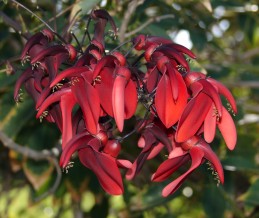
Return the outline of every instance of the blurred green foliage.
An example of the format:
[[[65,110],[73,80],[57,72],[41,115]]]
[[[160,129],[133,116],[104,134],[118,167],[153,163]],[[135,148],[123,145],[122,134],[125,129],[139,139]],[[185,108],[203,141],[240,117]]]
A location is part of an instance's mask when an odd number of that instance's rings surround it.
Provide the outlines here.
[[[45,161],[34,161],[24,157],[14,151],[9,150],[0,144],[0,217],[93,217],[123,218],[132,217],[141,218],[170,217],[189,218],[198,217],[225,218],[244,217],[254,218],[259,217],[259,77],[259,10],[258,1],[254,0],[200,0],[187,1],[159,0],[139,1],[139,5],[131,16],[123,39],[127,40],[138,29],[138,33],[162,36],[175,40],[185,36],[179,34],[184,32],[190,38],[180,42],[184,45],[191,42],[192,51],[197,54],[198,60],[191,63],[192,69],[205,71],[210,76],[221,81],[229,87],[236,98],[239,110],[239,114],[235,117],[238,133],[238,142],[235,151],[227,151],[220,136],[211,144],[221,159],[225,172],[225,182],[223,186],[217,187],[210,171],[203,167],[194,173],[174,195],[168,198],[162,198],[160,193],[164,185],[170,182],[150,184],[150,169],[155,167],[151,164],[144,168],[140,175],[131,182],[125,181],[125,194],[121,196],[109,196],[102,191],[95,176],[75,160],[75,165],[67,174],[63,174],[62,181],[58,189],[48,197],[38,203],[34,203],[33,199],[50,189],[57,175],[51,163]],[[54,148],[58,143],[60,134],[54,126],[45,122],[41,123],[35,119],[35,110],[32,101],[24,94],[24,102],[17,106],[12,99],[14,84],[23,69],[18,59],[27,37],[43,28],[44,24],[21,7],[17,7],[12,1],[0,1],[0,9],[0,129],[19,144],[38,150]],[[121,0],[78,0],[32,1],[24,0],[23,4],[44,20],[58,32],[71,39],[73,44],[77,44],[68,32],[72,31],[78,36],[78,40],[82,39],[87,20],[87,15],[93,7],[102,7],[108,10],[114,18],[118,27],[122,26],[131,1]],[[16,71],[14,75],[6,72],[8,59]],[[122,37],[116,41],[108,38],[109,46],[113,49]],[[159,19],[165,15],[170,15],[165,19]],[[121,49],[128,50],[127,45]],[[93,28],[90,24],[89,33]]]

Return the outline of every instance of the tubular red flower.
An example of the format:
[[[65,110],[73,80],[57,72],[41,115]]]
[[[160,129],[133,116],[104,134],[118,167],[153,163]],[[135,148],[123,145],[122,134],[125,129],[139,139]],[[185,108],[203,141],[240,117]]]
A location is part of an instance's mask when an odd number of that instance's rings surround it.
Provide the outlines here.
[[[179,168],[184,165],[190,160],[192,161],[190,168],[186,172],[170,183],[163,189],[162,194],[165,198],[169,195],[174,193],[181,185],[188,176],[197,168],[202,164],[204,159],[208,160],[211,164],[216,175],[218,180],[222,183],[224,183],[224,178],[223,169],[218,158],[207,143],[199,137],[196,136],[191,138],[187,141],[183,143],[178,144],[178,146],[173,149],[169,156],[169,159],[165,161],[159,166],[157,170],[153,175],[151,179],[154,181],[158,182],[166,180],[169,177]]]

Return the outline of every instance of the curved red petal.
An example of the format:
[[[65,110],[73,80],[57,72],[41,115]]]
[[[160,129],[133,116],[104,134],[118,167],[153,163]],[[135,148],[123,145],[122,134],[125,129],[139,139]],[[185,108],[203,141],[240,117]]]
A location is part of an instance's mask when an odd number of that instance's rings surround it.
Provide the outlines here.
[[[153,174],[151,180],[157,182],[163,181],[167,179],[170,176],[179,168],[187,163],[190,159],[191,158],[187,155],[183,156],[177,157],[174,158],[165,160],[158,168],[156,172]]]
[[[28,52],[31,48],[33,46],[36,44],[39,44],[43,42],[44,43],[44,44],[48,42],[48,37],[41,32],[39,32],[35,34],[29,38],[24,47],[22,51],[21,58],[22,61],[26,56]],[[42,41],[44,41],[45,38],[45,43]]]
[[[230,104],[235,114],[236,112],[237,114],[237,108],[235,100],[233,96],[230,91],[229,91],[227,87],[226,87],[221,83],[211,78],[207,78],[207,81],[211,82],[210,83],[218,88],[218,92],[225,97],[226,97],[226,98]]]
[[[148,160],[152,159],[157,156],[164,147],[164,144],[160,142],[156,145],[154,146],[153,147],[148,156],[147,159]]]
[[[35,63],[40,61],[44,58],[48,56],[52,56],[56,55],[60,53],[67,53],[68,55],[68,51],[64,46],[60,45],[56,45],[49,47],[40,52],[35,56],[33,58],[32,57],[31,64],[35,64]]]
[[[215,112],[215,105],[213,104],[212,103],[211,107],[208,112],[206,118],[205,116],[204,125],[204,138],[206,142],[211,143],[213,140],[215,136],[216,130],[216,120],[217,118]]]
[[[135,113],[138,101],[137,92],[135,83],[131,80],[129,80],[125,88],[125,99],[128,99],[125,102],[125,119],[127,119],[131,118],[134,114]]]
[[[80,161],[87,167],[91,169],[96,175],[103,189],[108,193],[112,195],[118,195],[122,194],[124,190],[121,175],[116,162],[116,159],[106,154],[95,151],[92,147],[88,146],[88,147],[82,149],[78,151]]]
[[[158,84],[156,93],[155,98],[155,104],[158,115],[161,120],[166,127],[168,128],[176,123],[179,119],[187,103],[187,92],[185,84],[180,75],[177,75],[177,77],[179,93],[181,93],[176,101],[173,100],[172,90],[169,78],[165,73],[160,80],[159,84]]]
[[[101,78],[101,82],[100,83],[96,83],[95,88],[98,92],[98,94],[100,98],[100,103],[105,112],[110,116],[113,117],[112,98],[112,92],[114,79],[113,76],[113,70],[105,67],[100,73]]]
[[[166,197],[169,195],[174,193],[181,185],[187,177],[190,174],[200,165],[204,156],[204,152],[199,148],[194,146],[189,152],[191,157],[192,162],[191,166],[188,171],[183,174],[165,187],[162,192],[162,196]]]
[[[205,79],[201,79],[200,81],[199,79],[199,84],[200,82],[203,86],[203,92],[209,96],[210,97],[211,97],[216,107],[218,115],[220,118],[222,115],[222,103],[219,95],[213,85],[212,85],[207,81]]]
[[[204,121],[205,118],[212,104],[212,101],[210,97],[202,92],[197,96],[197,97],[190,100],[187,105],[183,112],[179,121],[176,133],[176,141],[179,142],[183,142],[187,140],[193,136],[199,129]]]
[[[169,153],[172,149],[172,145],[171,142],[164,131],[157,126],[155,125],[151,126],[153,127],[148,128],[148,130],[159,142],[163,143],[163,144],[167,149]]]
[[[73,133],[72,124],[72,111],[76,103],[76,101],[72,93],[64,95],[63,94],[60,100],[60,106],[62,114],[62,146],[63,148],[72,137]]]
[[[93,79],[95,79],[101,72],[105,66],[110,67],[114,67],[114,61],[116,61],[116,57],[115,57],[111,55],[108,55],[104,57],[99,61],[98,62],[95,67],[93,71]]]
[[[45,99],[40,107],[36,116],[36,118],[39,118],[44,111],[52,104],[58,101],[60,101],[60,100],[63,95],[67,95],[67,94],[71,93],[71,89],[69,88],[65,88],[63,89],[62,89],[56,92],[52,93],[49,97]]]
[[[97,128],[100,112],[100,101],[99,96],[97,92],[93,86],[86,81],[81,78],[78,78],[78,82],[71,86],[71,89],[75,96],[75,98],[82,110],[84,117],[86,128],[90,133],[95,134],[97,133]]]
[[[50,87],[52,87],[56,85],[57,83],[66,78],[71,77],[76,77],[80,75],[80,74],[84,72],[88,72],[89,71],[89,67],[85,66],[81,66],[83,67],[71,67],[66,69],[58,74],[52,82],[51,81]]]
[[[204,152],[204,158],[208,160],[213,166],[213,168],[218,174],[219,179],[222,184],[224,183],[224,174],[222,166],[220,161],[216,154],[215,154],[211,148],[205,141],[201,140],[200,140],[198,144],[196,146],[200,147]]]
[[[237,140],[237,134],[235,124],[232,118],[226,109],[223,107],[222,113],[222,117],[220,121],[220,122],[217,123],[219,129],[224,139],[227,146],[230,150],[233,150],[235,147]]]
[[[127,82],[125,78],[121,76],[117,76],[114,81],[112,92],[112,105],[114,117],[118,128],[120,132],[122,132],[124,124],[124,120],[125,116],[124,117],[125,111],[125,100],[124,102],[125,96],[125,87]]]
[[[189,71],[189,66],[183,54],[174,49],[170,47],[165,46],[167,45],[163,45],[159,47],[155,50],[163,52],[165,56],[166,55],[168,58],[172,58],[174,59],[181,65]]]
[[[26,69],[20,76],[16,82],[14,89],[14,97],[15,101],[19,101],[19,91],[23,83],[29,79],[29,78],[33,77],[33,72],[31,68],[32,67],[30,67]]]
[[[99,140],[95,138],[87,132],[85,131],[73,137],[66,145],[63,149],[60,159],[59,163],[62,168],[65,168],[69,162],[71,157],[74,152],[86,146],[87,146],[87,144],[90,140],[94,139],[99,141]]]
[[[114,33],[118,32],[117,31],[117,28],[115,23],[113,19],[107,11],[102,9],[97,9],[99,10],[93,10],[91,13],[91,17],[94,19],[104,19],[108,21],[108,23],[109,21],[113,29]]]
[[[192,98],[195,98],[203,89],[203,85],[201,83],[197,82],[193,82],[189,87],[192,93],[191,96],[192,94]]]
[[[179,74],[170,64],[166,64],[167,68],[167,74],[169,78],[171,86],[173,97],[173,98],[175,102],[178,98],[179,94],[178,79],[180,79],[180,77],[183,81],[183,77],[182,79],[181,75],[177,77],[176,73],[177,74]],[[181,95],[183,94],[182,92]]]
[[[122,159],[117,159],[116,162],[119,168],[131,169],[130,168],[132,167],[132,163],[130,161]]]
[[[167,44],[166,46],[171,47],[182,53],[183,53],[194,59],[196,59],[196,55],[191,51],[187,48],[179,44],[173,43],[169,43],[171,44]]]
[[[151,93],[156,87],[158,83],[160,78],[161,78],[160,74],[157,68],[155,67],[148,73],[149,74],[145,76],[147,76],[147,80],[146,84],[147,90]]]

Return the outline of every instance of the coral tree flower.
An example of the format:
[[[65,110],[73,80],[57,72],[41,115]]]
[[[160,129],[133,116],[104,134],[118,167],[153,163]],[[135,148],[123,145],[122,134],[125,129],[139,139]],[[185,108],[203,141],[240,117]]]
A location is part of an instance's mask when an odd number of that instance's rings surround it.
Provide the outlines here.
[[[107,136],[104,131],[100,131],[96,136],[91,135],[87,132],[82,132],[76,136],[67,144],[62,153],[60,160],[60,165],[64,168],[68,167],[70,158],[72,154],[76,151],[78,151],[78,155],[80,160],[84,166],[90,169],[94,172],[98,179],[101,185],[106,192],[113,195],[119,195],[123,193],[123,184],[120,172],[118,167],[127,168],[131,167],[131,163],[126,160],[116,159],[119,153],[121,148],[120,143],[116,140],[108,140]]]
[[[60,159],[60,166],[66,170],[72,166],[70,161],[75,152],[83,165],[94,172],[104,190],[108,193],[114,195],[122,194],[124,190],[121,172],[121,168],[126,169],[126,179],[131,180],[140,173],[143,166],[148,160],[155,159],[161,153],[165,154],[168,159],[161,163],[151,179],[155,182],[160,182],[168,178],[182,166],[191,163],[190,168],[164,188],[162,193],[165,197],[175,192],[189,175],[204,162],[208,161],[218,182],[224,183],[223,170],[219,160],[208,143],[212,142],[215,136],[216,127],[218,127],[229,149],[234,149],[237,138],[235,126],[230,114],[221,102],[221,96],[225,97],[229,103],[229,110],[236,114],[237,110],[235,101],[229,90],[221,83],[198,72],[192,72],[186,57],[197,58],[190,50],[165,38],[154,36],[137,35],[131,42],[133,52],[124,54],[120,48],[124,44],[109,52],[105,43],[107,35],[107,23],[111,26],[115,37],[117,30],[115,23],[111,16],[103,9],[92,11],[89,15],[89,22],[94,21],[94,34],[87,34],[90,42],[86,47],[83,42],[78,44],[78,50],[59,35],[47,29],[33,35],[26,43],[21,55],[22,64],[27,66],[16,82],[14,90],[14,98],[17,102],[21,100],[20,88],[23,86],[34,101],[37,112],[36,117],[56,124],[62,134],[62,153]],[[139,134],[139,140],[130,149],[139,148],[140,152],[132,161],[120,158],[124,140],[132,134]],[[132,118],[128,123],[137,122],[133,131],[126,133],[127,129],[125,120]],[[145,110],[144,118],[140,115]]]
[[[137,157],[132,165],[132,167],[127,171],[126,178],[130,180],[134,178],[140,171],[144,164],[146,160],[149,160],[153,158],[158,155],[161,150],[165,147],[166,147],[168,152],[172,151],[171,144],[171,143],[163,129],[159,127],[159,124],[157,120],[154,123],[151,119],[147,122],[149,123],[144,129],[138,142],[138,146],[142,148],[142,150],[138,157]]]
[[[173,142],[174,147],[167,160],[162,163],[152,177],[152,181],[160,182],[165,180],[172,174],[182,166],[187,164],[191,159],[191,166],[186,172],[170,183],[163,189],[162,194],[165,197],[169,195],[174,193],[181,185],[188,176],[206,160],[210,162],[215,172],[216,178],[218,180],[222,183],[224,183],[224,178],[223,169],[221,164],[218,158],[207,143],[200,137],[194,136],[188,140],[182,143]]]
[[[138,50],[145,50],[145,59],[150,65],[147,76],[147,87],[149,92],[156,91],[155,96],[155,108],[158,115],[164,125],[168,128],[175,124],[179,119],[184,109],[187,102],[188,95],[186,86],[182,76],[178,69],[178,66],[182,66],[185,70],[189,71],[189,66],[183,54],[187,54],[191,57],[195,58],[194,54],[186,48],[180,45],[173,43],[169,40],[159,37],[146,37],[141,35],[133,39],[133,43],[135,43],[135,48]]]
[[[192,99],[188,103],[183,112],[179,121],[176,133],[176,139],[178,142],[182,142],[193,136],[202,128],[204,133],[204,137],[206,141],[210,143],[214,139],[216,127],[217,125],[221,132],[226,143],[226,144],[230,150],[234,149],[236,143],[237,137],[235,125],[231,117],[227,111],[223,106],[220,99],[220,95],[223,95],[229,102],[232,110],[235,114],[237,111],[236,105],[232,95],[227,88],[220,83],[210,78],[206,78],[204,74],[195,72],[186,74],[185,79],[187,85],[191,91]]]

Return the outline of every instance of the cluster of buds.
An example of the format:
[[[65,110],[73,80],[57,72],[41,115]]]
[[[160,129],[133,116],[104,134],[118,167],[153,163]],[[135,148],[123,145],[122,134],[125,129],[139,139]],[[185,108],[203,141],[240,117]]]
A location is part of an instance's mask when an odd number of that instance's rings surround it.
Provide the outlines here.
[[[47,29],[33,35],[28,41],[23,49],[21,57],[22,63],[28,65],[17,81],[14,93],[14,100],[19,101],[19,91],[22,85],[34,100],[38,118],[55,123],[62,133],[62,153],[60,159],[60,166],[65,169],[71,167],[71,157],[76,151],[82,164],[94,172],[104,190],[109,194],[116,195],[123,193],[123,184],[120,167],[126,171],[126,179],[131,180],[140,172],[146,160],[156,158],[162,150],[167,153],[165,159],[151,177],[152,181],[159,182],[167,179],[182,166],[191,162],[189,169],[183,174],[166,186],[161,193],[165,197],[175,192],[187,177],[192,172],[207,160],[219,183],[224,183],[224,176],[221,163],[209,144],[213,141],[218,126],[229,150],[234,149],[237,137],[235,125],[228,111],[222,104],[221,96],[225,97],[228,101],[232,111],[237,112],[235,101],[229,90],[219,82],[199,72],[191,72],[187,58],[196,58],[192,52],[183,46],[161,37],[153,36],[138,35],[131,40],[132,48],[132,55],[137,57],[132,64],[127,55],[117,49],[106,54],[105,35],[105,28],[108,22],[116,35],[117,28],[111,16],[104,10],[93,10],[89,18],[95,22],[94,34],[85,50],[79,53],[72,44],[62,44],[59,40],[55,40],[55,33]],[[133,160],[119,159],[123,146],[123,140],[135,132],[140,137],[137,143],[132,142],[132,149],[141,148],[141,153]],[[124,121],[131,118],[135,121],[135,129],[128,134],[123,135]],[[136,117],[136,109],[138,105],[143,105],[146,112],[144,117]]]

